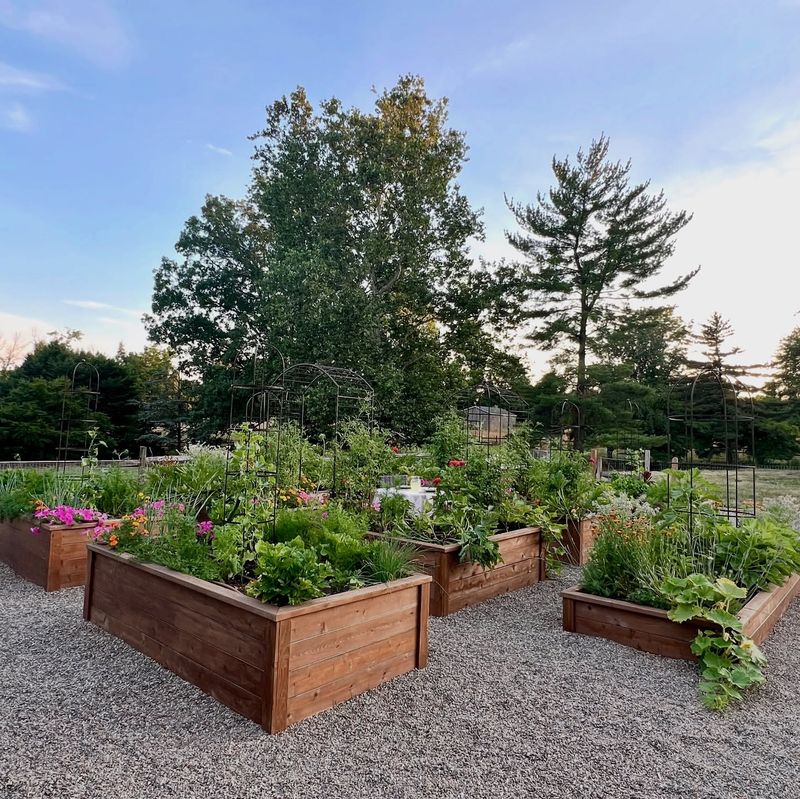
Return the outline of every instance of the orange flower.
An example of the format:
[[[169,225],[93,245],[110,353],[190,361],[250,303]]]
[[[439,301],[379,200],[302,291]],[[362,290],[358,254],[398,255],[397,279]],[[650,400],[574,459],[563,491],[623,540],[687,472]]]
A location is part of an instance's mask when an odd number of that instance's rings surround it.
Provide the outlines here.
[[[109,538],[108,540],[109,546],[113,548],[117,546],[118,542],[118,537],[114,534],[112,534]]]

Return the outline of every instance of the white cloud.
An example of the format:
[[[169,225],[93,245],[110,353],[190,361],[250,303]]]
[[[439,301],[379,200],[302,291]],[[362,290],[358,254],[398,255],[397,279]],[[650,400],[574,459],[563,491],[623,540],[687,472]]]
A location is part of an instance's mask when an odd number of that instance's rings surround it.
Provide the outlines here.
[[[207,142],[206,147],[209,151],[225,156],[232,156],[233,152],[226,148],[217,146]]]
[[[63,88],[60,82],[50,76],[40,73],[20,69],[0,61],[0,88],[19,91],[36,92],[57,90]]]
[[[77,319],[57,313],[54,308],[52,313],[48,313],[48,320],[0,311],[0,337],[10,338],[16,333],[20,333],[24,341],[28,342],[29,349],[35,340],[47,339],[47,332],[57,329],[76,328],[82,331],[83,336],[77,344],[78,348],[101,352],[107,355],[114,356],[121,342],[129,351],[141,351],[147,343],[146,332],[141,322],[108,318],[106,322],[96,319]]]
[[[138,317],[142,316],[145,312],[143,309],[131,309],[93,300],[63,300],[64,304],[88,310],[111,310],[128,315]]]
[[[47,41],[54,42],[78,53],[92,62],[105,67],[117,67],[129,61],[132,48],[129,36],[110,3],[105,0],[42,0],[34,6],[27,3],[6,0],[0,3],[0,24],[11,29],[22,31]]]
[[[27,110],[19,103],[16,102],[4,108],[0,108],[0,128],[20,132],[25,132],[30,131],[33,127],[33,119]]]
[[[694,213],[694,218],[679,236],[677,251],[669,266],[670,276],[700,264],[703,269],[686,291],[677,298],[678,310],[698,321],[704,320],[715,310],[731,320],[736,332],[733,343],[743,348],[742,362],[769,362],[776,351],[779,340],[800,324],[800,262],[796,246],[797,208],[797,187],[800,183],[800,119],[786,119],[778,124],[771,124],[767,133],[753,140],[748,149],[749,156],[735,165],[701,171],[676,178],[665,190],[672,208],[683,208]]]

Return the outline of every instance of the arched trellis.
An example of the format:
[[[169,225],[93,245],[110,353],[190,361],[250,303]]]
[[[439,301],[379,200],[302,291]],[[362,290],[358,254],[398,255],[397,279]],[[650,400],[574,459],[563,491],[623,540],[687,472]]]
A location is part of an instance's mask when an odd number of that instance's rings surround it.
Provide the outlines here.
[[[613,447],[607,447],[607,453],[603,460],[604,465],[611,471],[619,472],[634,471],[637,465],[634,455],[640,449],[641,437],[639,433],[633,429],[638,422],[642,421],[642,408],[637,400],[626,397],[623,406],[626,412],[625,417],[630,424],[624,428],[619,428],[614,432],[617,441],[613,442]],[[607,441],[613,441],[610,435]],[[639,434],[639,441],[635,440]]]
[[[504,442],[513,431],[517,424],[527,420],[529,413],[529,407],[526,401],[513,391],[490,382],[485,381],[461,392],[459,396],[459,408],[465,425],[466,457],[474,447],[485,448],[488,455],[493,447]]]
[[[720,465],[714,454],[723,456],[724,482],[724,505],[718,511],[737,524],[741,518],[753,518],[756,514],[756,499],[755,415],[752,398],[748,398],[749,413],[741,413],[740,400],[735,384],[710,366],[698,372],[689,382],[671,386],[667,400],[667,447],[670,464],[688,470],[690,491],[694,489],[694,469],[701,468],[719,470]],[[698,434],[703,434],[709,439],[704,448],[710,454],[707,459],[699,458],[697,450]],[[743,464],[739,456],[745,441],[750,447],[750,464]],[[694,509],[690,501],[688,508],[690,530],[694,523]],[[702,385],[710,388],[709,397],[700,397]],[[671,492],[667,491],[668,503]],[[683,400],[678,394],[683,391]]]
[[[574,448],[576,440],[581,441],[585,438],[585,428],[582,409],[577,403],[569,399],[564,399],[561,403],[554,406],[551,412],[551,422],[549,435],[550,447],[555,439],[557,451]]]
[[[331,365],[311,363],[301,363],[287,366],[274,382],[281,390],[281,426],[288,423],[296,424],[303,436],[322,436],[336,444],[331,451],[332,464],[331,495],[337,494],[337,476],[338,448],[341,441],[341,425],[349,420],[360,420],[371,432],[374,426],[375,394],[371,385],[360,373],[348,368]],[[298,479],[302,476],[303,458],[301,451],[298,468]]]
[[[100,377],[98,369],[94,365],[82,359],[74,367],[70,377],[65,380],[65,386],[63,394],[56,462],[56,470],[66,472],[70,460],[80,460],[83,474],[88,458],[93,458],[94,437],[90,432],[99,423],[97,418],[100,395]],[[81,414],[76,417],[75,412]]]
[[[254,504],[268,499],[270,504],[270,522],[274,531],[277,508],[281,459],[281,412],[283,401],[283,388],[267,378],[277,363],[282,373],[286,367],[286,360],[279,348],[267,342],[260,342],[241,351],[231,366],[230,402],[227,455],[223,495],[223,514],[226,519],[238,512],[237,503],[245,502]],[[243,477],[245,496],[231,490],[234,479]],[[263,439],[263,446],[254,446]]]

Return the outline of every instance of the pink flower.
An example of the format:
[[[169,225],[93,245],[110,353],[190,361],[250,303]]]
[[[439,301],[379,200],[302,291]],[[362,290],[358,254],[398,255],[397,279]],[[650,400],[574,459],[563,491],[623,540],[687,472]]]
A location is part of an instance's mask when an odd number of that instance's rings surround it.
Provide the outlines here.
[[[38,535],[40,532],[40,527],[31,527],[30,530],[31,533],[35,535]]]
[[[298,490],[298,496],[300,500],[304,503],[308,503],[310,499],[310,495],[306,492],[302,490]]]
[[[372,503],[372,509],[378,513],[381,509],[381,503],[379,499],[375,499]]]
[[[214,527],[213,522],[209,521],[204,521],[197,524],[196,532],[198,536],[207,536],[205,535],[213,536],[213,531]]]

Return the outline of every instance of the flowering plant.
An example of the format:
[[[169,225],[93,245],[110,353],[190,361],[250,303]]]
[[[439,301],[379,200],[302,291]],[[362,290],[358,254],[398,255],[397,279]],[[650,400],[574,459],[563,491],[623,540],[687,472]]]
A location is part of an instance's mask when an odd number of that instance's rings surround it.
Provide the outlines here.
[[[92,508],[77,508],[66,505],[59,505],[53,508],[49,508],[41,501],[37,500],[33,515],[36,520],[51,525],[67,526],[105,520],[107,516]],[[31,528],[32,533],[37,534],[41,528],[37,526]]]

